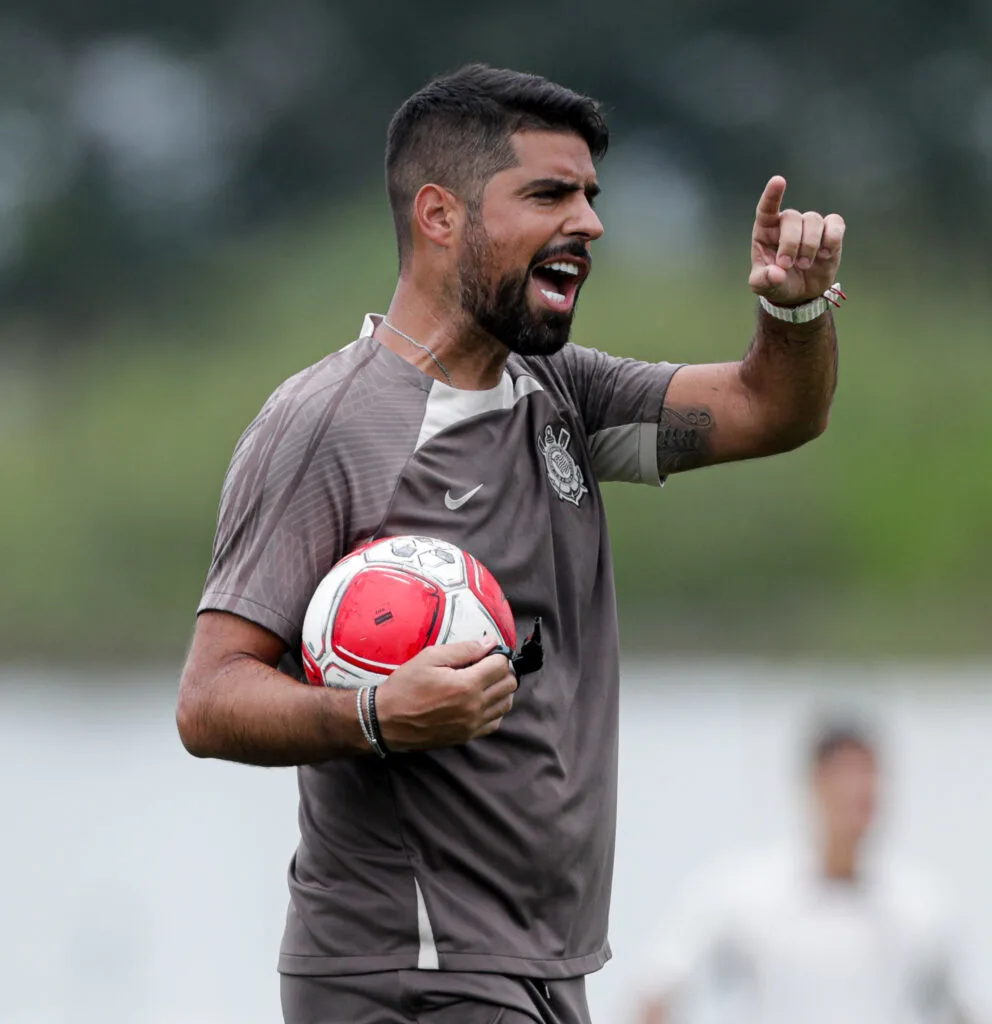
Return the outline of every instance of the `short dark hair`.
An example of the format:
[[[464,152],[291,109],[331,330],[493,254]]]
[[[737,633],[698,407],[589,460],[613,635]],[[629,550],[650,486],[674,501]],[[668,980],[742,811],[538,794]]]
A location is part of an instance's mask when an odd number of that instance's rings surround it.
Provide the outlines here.
[[[473,63],[449,75],[436,78],[404,102],[393,117],[388,130],[386,154],[387,189],[395,225],[401,263],[412,242],[410,219],[414,197],[422,186],[431,182],[451,190],[471,206],[478,203],[485,185],[496,172],[514,166],[516,159],[509,138],[520,130],[549,130],[576,133],[585,140],[594,159],[600,159],[607,150],[609,135],[601,105],[593,99],[535,75]]]
[[[830,715],[817,720],[811,733],[808,750],[809,764],[814,770],[822,765],[835,753],[844,748],[853,747],[871,754],[877,754],[878,744],[872,728],[864,721],[854,715]]]

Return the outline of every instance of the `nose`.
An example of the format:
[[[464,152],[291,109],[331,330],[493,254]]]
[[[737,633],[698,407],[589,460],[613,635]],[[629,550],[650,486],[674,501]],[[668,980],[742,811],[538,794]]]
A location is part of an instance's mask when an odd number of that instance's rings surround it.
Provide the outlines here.
[[[588,241],[593,241],[601,237],[604,232],[604,227],[597,213],[585,196],[580,196],[576,206],[563,228],[565,234],[574,237],[580,237]]]

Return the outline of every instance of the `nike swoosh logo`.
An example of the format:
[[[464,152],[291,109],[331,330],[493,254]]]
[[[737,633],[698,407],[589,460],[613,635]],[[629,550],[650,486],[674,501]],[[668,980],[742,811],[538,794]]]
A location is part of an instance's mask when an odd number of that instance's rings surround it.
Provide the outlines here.
[[[446,493],[444,500],[446,507],[450,510],[456,510],[460,508],[476,494],[481,490],[484,484],[480,484],[465,494],[458,498],[453,498],[449,489]]]

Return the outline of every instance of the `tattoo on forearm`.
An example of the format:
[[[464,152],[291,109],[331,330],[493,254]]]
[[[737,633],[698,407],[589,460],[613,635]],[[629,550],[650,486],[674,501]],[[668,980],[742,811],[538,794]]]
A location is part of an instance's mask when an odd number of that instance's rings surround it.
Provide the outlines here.
[[[658,424],[657,455],[659,474],[663,474],[693,469],[708,463],[710,452],[711,435],[715,424],[711,411],[705,408],[677,408],[664,407]]]

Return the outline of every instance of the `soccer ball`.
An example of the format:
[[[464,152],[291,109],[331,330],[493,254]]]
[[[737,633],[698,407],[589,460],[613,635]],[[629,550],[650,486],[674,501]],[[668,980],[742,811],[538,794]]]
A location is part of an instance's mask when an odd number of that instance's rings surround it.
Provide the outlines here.
[[[467,640],[492,641],[516,647],[516,630],[510,606],[494,577],[476,558],[444,540],[415,536],[394,536],[366,544],[339,561],[318,585],[306,612],[302,632],[302,658],[307,680],[312,684],[352,688],[382,682],[392,672],[427,646]]]

